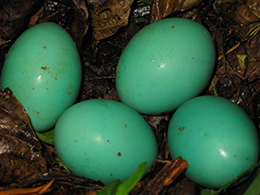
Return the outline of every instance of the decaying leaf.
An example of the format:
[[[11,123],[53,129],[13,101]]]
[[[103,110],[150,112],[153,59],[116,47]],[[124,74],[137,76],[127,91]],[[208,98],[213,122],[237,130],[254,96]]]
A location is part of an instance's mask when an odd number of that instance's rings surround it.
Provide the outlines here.
[[[255,36],[260,29],[260,0],[248,0],[243,3],[241,3],[237,5],[234,17],[234,21],[238,22],[241,27],[240,32],[240,36],[244,38],[242,39],[246,39],[250,36]]]
[[[31,17],[29,27],[33,26],[36,24],[44,22],[54,22],[59,24],[69,32],[76,44],[79,49],[80,47],[84,36],[87,32],[89,26],[88,21],[89,16],[87,7],[84,0],[62,0],[64,1],[56,0],[46,0],[41,8],[36,14]]]
[[[42,174],[46,172],[47,168],[45,159],[41,153],[41,145],[36,137],[34,132],[30,124],[28,116],[25,112],[22,106],[12,93],[10,89],[4,89],[0,88],[0,160],[0,184],[17,183],[21,185],[26,185],[29,180],[38,177]]]
[[[31,15],[36,12],[38,8],[42,5],[43,0],[36,0],[34,1],[28,0],[10,1],[4,0],[6,1],[1,1],[0,6],[0,72],[1,70],[1,65],[4,61],[4,57],[8,50],[13,40],[19,36],[24,30],[28,24],[30,19],[30,15]]]
[[[1,1],[0,10],[0,45],[1,47],[8,43],[14,38],[22,31],[25,29],[28,24],[30,15],[36,11],[41,5],[43,1],[44,0],[37,0],[33,1],[29,0],[22,0],[18,1]]]
[[[260,0],[248,0],[244,2],[246,3],[240,3],[237,7],[236,15],[237,21],[238,21],[242,24],[246,24],[245,25],[250,23],[259,21],[260,19]]]
[[[203,0],[154,0],[152,4],[151,17],[150,23],[152,23],[156,21],[166,17],[174,12],[180,11],[184,11],[192,8],[200,4]]]
[[[93,36],[96,41],[100,40],[108,37],[111,36],[117,32],[120,27],[125,26],[128,24],[128,19],[130,11],[130,6],[132,5],[133,1],[134,0],[110,0],[106,2],[107,1],[97,1],[90,0],[86,1],[88,2],[90,8],[89,10],[91,18],[91,24],[93,27]]]
[[[85,0],[72,0],[71,3],[71,7],[72,7],[74,11],[73,16],[73,20],[71,23],[71,28],[69,31],[75,42],[77,43],[78,47],[78,49],[81,45],[83,38],[87,32],[88,30],[89,25],[87,21],[88,21],[89,15],[88,10],[85,3]]]
[[[245,48],[248,55],[247,60],[247,68],[246,75],[248,78],[248,82],[253,82],[258,81],[259,85],[260,83],[260,59],[259,61],[260,57],[260,33],[258,33],[251,41],[246,44],[246,48]],[[260,89],[258,86],[258,90]]]

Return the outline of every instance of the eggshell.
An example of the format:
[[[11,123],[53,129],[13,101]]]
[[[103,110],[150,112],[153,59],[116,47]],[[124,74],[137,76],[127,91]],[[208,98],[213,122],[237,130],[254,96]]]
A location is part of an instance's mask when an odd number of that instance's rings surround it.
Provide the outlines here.
[[[168,142],[171,155],[175,160],[179,155],[188,162],[189,166],[185,174],[188,178],[201,185],[210,188],[220,188],[233,179],[248,169],[257,162],[259,155],[259,143],[257,130],[249,116],[237,105],[228,100],[220,97],[210,96],[200,96],[192,99],[186,102],[177,109],[172,118],[169,125],[168,136]],[[236,185],[243,181],[241,179]]]
[[[147,171],[157,156],[157,146],[156,139],[150,126],[139,113],[122,103],[111,100],[98,99],[88,100],[75,104],[64,112],[59,119],[55,127],[54,136],[54,141],[56,150],[61,160],[67,168],[77,175],[101,181],[106,184],[113,180],[119,179],[123,181],[127,180],[134,172],[139,165],[143,162],[147,162]]]
[[[69,34],[61,27],[54,23],[46,22],[34,26],[25,31],[14,43],[11,47],[6,57],[1,75],[1,87],[4,88],[9,87],[13,92],[16,97],[22,104],[30,118],[34,130],[41,132],[49,129],[53,127],[61,113],[75,102],[80,88],[81,78],[81,63],[79,54],[73,41]]]
[[[116,86],[118,94],[121,100],[126,104],[140,112],[146,114],[158,114],[172,111],[189,99],[201,93],[208,83],[211,77],[215,62],[215,49],[214,42],[208,30],[200,24],[191,20],[180,18],[171,18],[158,21],[147,26],[140,30],[130,41],[125,48],[119,60],[116,75]]]

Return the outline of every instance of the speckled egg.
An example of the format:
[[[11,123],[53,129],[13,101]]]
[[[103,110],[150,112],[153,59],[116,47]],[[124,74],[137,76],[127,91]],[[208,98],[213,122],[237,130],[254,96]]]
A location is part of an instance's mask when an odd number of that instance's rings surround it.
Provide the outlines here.
[[[54,134],[54,141],[56,150],[61,160],[67,168],[77,175],[100,181],[107,184],[111,181],[118,179],[124,181],[128,179],[142,162],[147,162],[147,171],[157,156],[157,146],[156,139],[150,126],[141,115],[131,108],[121,103],[112,100],[98,99],[88,100],[76,104],[72,106],[63,113],[56,124]]]
[[[20,35],[11,47],[5,60],[1,75],[1,87],[5,88],[9,87],[13,92],[16,97],[22,104],[30,118],[34,130],[39,132],[47,130],[53,127],[61,113],[75,102],[79,92],[81,81],[81,63],[79,54],[72,38],[62,27],[54,23],[47,22],[33,26]]]
[[[189,99],[201,93],[208,83],[214,68],[215,60],[215,49],[214,42],[208,30],[200,24],[192,20],[180,18],[168,18],[152,23],[140,30],[130,41],[125,48],[119,60],[116,75],[116,86],[119,97],[123,102],[141,113],[148,114],[159,114],[172,111]]]
[[[259,142],[257,130],[249,116],[237,105],[226,99],[214,96],[201,96],[189,100],[183,104],[177,109],[172,118],[169,125],[168,136],[168,143],[171,154],[174,160],[180,156],[188,162],[189,166],[185,173],[188,178],[201,185],[210,188],[220,188],[248,169],[258,161],[259,153]],[[243,181],[247,177],[244,177],[235,184],[236,185]]]

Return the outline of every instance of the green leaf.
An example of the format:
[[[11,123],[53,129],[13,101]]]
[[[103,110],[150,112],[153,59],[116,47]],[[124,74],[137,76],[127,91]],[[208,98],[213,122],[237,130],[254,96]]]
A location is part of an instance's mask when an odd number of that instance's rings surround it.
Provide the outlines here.
[[[236,177],[231,181],[225,185],[219,190],[217,191],[218,193],[216,194],[218,194],[222,191],[224,191],[230,186],[234,183],[238,181],[238,180],[251,173],[254,169],[256,167],[260,165],[260,161],[258,162],[250,167],[250,168],[245,171],[241,174]]]
[[[217,191],[212,189],[204,189],[202,190],[201,191],[201,195],[216,195],[217,193]]]
[[[224,191],[229,187],[239,180],[240,179],[246,176],[251,173],[254,169],[260,165],[260,161],[258,162],[253,165],[248,169],[241,174],[236,177],[232,180],[223,186],[218,190],[213,192],[212,190],[212,192],[213,194],[211,195],[217,195],[223,191]],[[205,192],[203,192],[205,194],[202,194],[203,189],[201,192],[201,195],[210,195],[212,194],[206,194],[210,192],[210,189],[206,189]],[[246,194],[249,195],[254,195],[252,194]]]
[[[58,156],[55,160],[57,161],[60,167],[62,167],[70,173],[69,169],[65,166],[59,157]]]
[[[246,68],[245,64],[245,60],[247,56],[248,55],[237,55],[238,62],[242,70],[244,70]]]
[[[132,176],[127,180],[121,184],[120,185],[120,180],[116,180],[111,182],[100,191],[97,195],[128,195],[128,194],[142,177],[144,175],[146,168],[147,163],[145,162],[144,162],[140,164]]]
[[[127,195],[133,188],[138,182],[142,177],[144,175],[146,168],[147,162],[144,162],[139,165],[139,166],[136,170],[134,174],[126,181],[124,183],[120,184],[118,188],[117,195]]]
[[[97,195],[116,195],[117,189],[120,184],[120,180],[119,179],[111,182],[100,191],[99,192]]]
[[[260,184],[259,186],[260,182],[260,173],[258,173],[258,174],[252,183],[244,194],[245,195],[253,195],[260,194]]]
[[[211,84],[212,88],[214,95],[214,96],[218,96],[218,94],[214,81],[212,79]]]
[[[49,144],[50,145],[54,145],[54,129],[46,132],[40,133],[41,132],[36,132],[36,134],[38,138],[39,139],[45,143]]]

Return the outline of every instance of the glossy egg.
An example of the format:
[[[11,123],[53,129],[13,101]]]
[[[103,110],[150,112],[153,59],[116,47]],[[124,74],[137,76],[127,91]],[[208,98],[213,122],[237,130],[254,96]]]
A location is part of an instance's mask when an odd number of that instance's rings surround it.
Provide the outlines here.
[[[249,116],[237,105],[226,99],[214,96],[201,96],[189,100],[183,104],[177,109],[172,118],[169,125],[168,136],[168,142],[171,155],[175,159],[180,156],[188,162],[189,166],[186,172],[186,176],[195,182],[203,186],[210,188],[219,188],[221,187],[248,169],[257,162],[259,154],[259,143],[257,130]],[[242,181],[241,179],[237,184]]]
[[[134,172],[139,165],[143,162],[147,162],[147,171],[157,156],[157,146],[156,139],[150,126],[141,115],[131,108],[121,103],[112,100],[98,99],[88,100],[75,104],[64,112],[59,119],[55,127],[54,140],[56,150],[61,160],[67,168],[77,175],[101,181],[106,184],[113,180],[119,179],[123,181],[127,180]]]
[[[47,130],[53,127],[61,113],[75,102],[79,92],[81,81],[81,63],[79,54],[73,41],[69,34],[61,27],[54,23],[47,22],[33,26],[20,35],[11,47],[6,57],[1,75],[1,87],[4,88],[9,87],[13,92],[16,97],[22,104],[30,118],[34,130],[39,132]]]
[[[214,42],[208,30],[200,24],[191,20],[180,18],[170,18],[155,22],[141,29],[130,41],[125,48],[119,60],[116,75],[116,86],[118,94],[121,100],[126,104],[140,112],[146,114],[158,114],[175,110],[180,105],[187,100],[201,93],[210,80],[212,72],[214,68],[215,60],[215,51]]]

